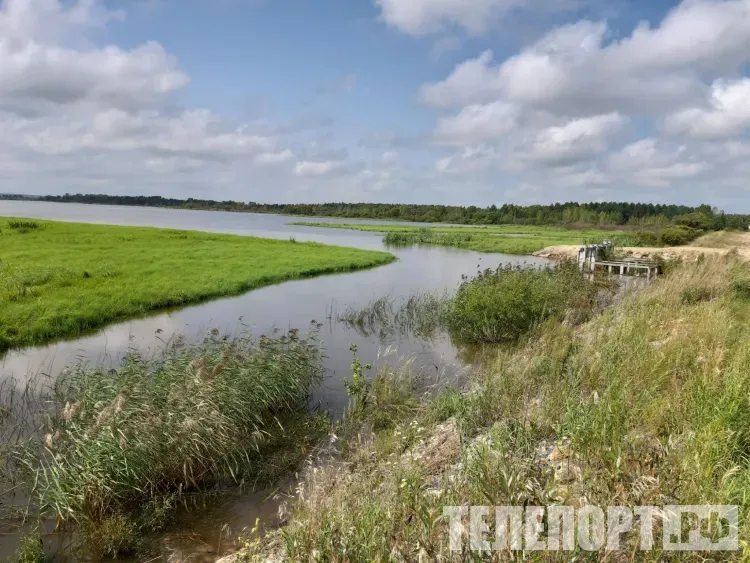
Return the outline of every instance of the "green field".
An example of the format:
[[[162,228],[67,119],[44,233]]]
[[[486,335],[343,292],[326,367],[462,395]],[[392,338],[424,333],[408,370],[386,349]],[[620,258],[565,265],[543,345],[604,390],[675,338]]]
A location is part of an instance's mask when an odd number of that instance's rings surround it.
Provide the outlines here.
[[[588,229],[576,230],[555,227],[510,225],[484,226],[453,226],[423,227],[404,225],[341,224],[318,222],[295,222],[294,225],[355,230],[382,233],[386,235],[384,242],[396,245],[403,244],[432,244],[455,247],[480,252],[492,252],[510,254],[531,254],[548,246],[581,244],[587,242],[600,242],[605,239],[628,237],[628,231]]]
[[[251,289],[292,279],[364,268],[387,263],[395,259],[391,254],[317,244],[154,228],[111,226],[0,218],[0,349],[44,342],[55,338],[75,336],[114,321],[135,317],[155,310],[243,292]]]

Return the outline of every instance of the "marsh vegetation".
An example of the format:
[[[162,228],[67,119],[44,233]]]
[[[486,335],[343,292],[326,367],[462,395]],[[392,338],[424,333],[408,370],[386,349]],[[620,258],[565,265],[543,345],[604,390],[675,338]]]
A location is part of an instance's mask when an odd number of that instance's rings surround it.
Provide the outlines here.
[[[213,333],[200,345],[186,346],[177,340],[155,357],[144,357],[134,349],[117,371],[79,365],[60,375],[50,388],[37,388],[33,398],[3,393],[3,413],[14,413],[4,421],[6,427],[23,422],[15,440],[7,440],[0,453],[5,471],[3,482],[28,493],[30,502],[25,509],[25,519],[56,518],[59,528],[69,530],[82,554],[115,555],[135,550],[141,537],[169,525],[177,507],[203,494],[233,486],[261,486],[284,477],[302,461],[303,451],[317,443],[328,428],[325,419],[308,412],[309,393],[322,379],[321,349],[315,324],[304,338],[294,329],[282,335],[228,338]]]

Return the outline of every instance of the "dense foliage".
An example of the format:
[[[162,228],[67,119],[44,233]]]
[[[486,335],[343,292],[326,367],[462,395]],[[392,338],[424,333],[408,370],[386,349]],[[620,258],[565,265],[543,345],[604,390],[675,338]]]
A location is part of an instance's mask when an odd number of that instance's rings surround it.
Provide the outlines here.
[[[563,263],[556,268],[534,269],[510,265],[493,270],[487,270],[461,284],[451,301],[447,312],[446,323],[453,336],[462,342],[497,342],[517,339],[539,323],[551,317],[563,318],[567,311],[589,309],[595,295],[596,286],[586,280],[575,264]]]
[[[529,224],[544,225],[579,224],[603,226],[629,225],[638,226],[663,226],[670,222],[700,228],[723,229],[746,229],[750,221],[750,215],[726,214],[707,205],[694,206],[623,202],[559,203],[548,205],[521,206],[512,204],[492,205],[486,208],[437,205],[354,203],[294,204],[265,204],[249,202],[164,198],[157,196],[115,196],[100,194],[66,194],[62,196],[44,196],[36,198],[45,201],[196,209],[285,214],[307,216],[382,219],[421,222],[437,222],[461,224]],[[19,196],[0,195],[0,198],[15,198]]]

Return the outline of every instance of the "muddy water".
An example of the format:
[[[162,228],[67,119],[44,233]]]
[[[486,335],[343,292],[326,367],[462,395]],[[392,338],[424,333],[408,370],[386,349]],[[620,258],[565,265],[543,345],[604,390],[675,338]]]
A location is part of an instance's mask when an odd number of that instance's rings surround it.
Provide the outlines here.
[[[542,264],[543,259],[495,254],[485,254],[440,247],[385,248],[379,234],[363,232],[297,226],[288,224],[298,219],[272,215],[33,202],[0,201],[0,216],[18,216],[65,221],[186,229],[283,239],[293,237],[297,240],[374,250],[388,250],[399,258],[395,263],[364,271],[289,282],[260,289],[235,297],[212,301],[109,326],[91,335],[43,346],[11,351],[0,357],[0,379],[24,380],[36,374],[48,374],[51,378],[69,364],[79,361],[116,365],[131,346],[155,353],[177,333],[191,341],[201,340],[211,328],[229,334],[247,330],[258,335],[277,329],[299,328],[305,330],[313,320],[323,324],[320,334],[326,349],[326,380],[313,396],[314,405],[340,415],[347,403],[343,380],[350,375],[351,344],[356,344],[361,361],[376,364],[384,362],[399,363],[408,358],[428,375],[449,378],[462,370],[469,355],[455,348],[445,335],[428,342],[399,334],[386,342],[359,334],[336,320],[336,314],[349,306],[364,306],[373,299],[388,295],[397,298],[421,291],[454,289],[463,275],[473,275],[479,268],[495,267],[504,262]],[[247,526],[252,527],[256,517],[270,518],[275,509],[257,501],[263,493],[246,493],[229,498],[202,517],[191,516],[179,541],[179,550],[189,549],[182,544],[198,546],[196,554],[211,549],[206,558],[219,548],[222,525],[236,532]],[[16,548],[13,536],[0,536],[0,560]],[[309,221],[378,223],[374,221],[363,221],[304,218]]]

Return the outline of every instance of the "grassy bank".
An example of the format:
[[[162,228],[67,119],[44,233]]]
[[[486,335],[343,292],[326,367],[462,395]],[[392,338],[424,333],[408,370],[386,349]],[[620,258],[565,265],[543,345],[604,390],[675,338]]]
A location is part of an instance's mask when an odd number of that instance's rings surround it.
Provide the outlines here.
[[[481,252],[526,255],[550,246],[575,245],[609,239],[619,246],[666,246],[685,244],[699,235],[699,231],[681,227],[667,227],[659,230],[651,231],[612,229],[569,228],[537,226],[508,225],[492,226],[463,226],[417,227],[406,225],[379,225],[296,222],[295,225],[326,228],[346,229],[380,233],[384,234],[384,243],[394,246],[409,246],[417,244],[429,244],[459,248]]]
[[[21,439],[4,476],[8,481],[24,477],[21,491],[30,488],[33,512],[69,525],[75,537],[83,538],[82,547],[95,555],[134,551],[141,536],[168,525],[177,505],[208,491],[219,492],[228,484],[264,485],[289,474],[300,462],[304,452],[321,438],[328,426],[323,418],[307,414],[306,406],[311,388],[322,380],[322,351],[317,339],[316,325],[304,339],[295,329],[282,336],[226,339],[214,334],[200,344],[188,347],[176,344],[150,360],[132,351],[117,371],[78,366],[62,373],[45,399],[46,409],[23,414],[38,419],[41,429],[27,440]]]
[[[206,299],[237,294],[255,288],[292,279],[369,267],[390,262],[394,258],[390,254],[306,243],[163,229],[125,227],[0,218],[0,349],[43,342],[54,338],[74,336],[111,322],[144,314],[157,309],[181,305]]]
[[[239,561],[254,561],[271,554],[275,561],[487,561],[475,552],[450,553],[444,506],[552,505],[643,506],[725,504],[740,506],[740,552],[660,552],[661,530],[656,519],[654,551],[638,552],[638,531],[622,536],[620,553],[525,552],[529,560],[747,560],[750,528],[748,437],[750,430],[750,324],[750,269],[730,255],[676,268],[658,281],[581,325],[551,318],[514,347],[498,348],[493,364],[475,374],[467,389],[448,389],[436,395],[425,395],[413,385],[414,378],[384,367],[356,400],[354,413],[337,432],[344,442],[340,457],[309,472],[301,484],[291,519],[285,527],[250,545]],[[492,560],[510,560],[514,555],[505,551]]]

